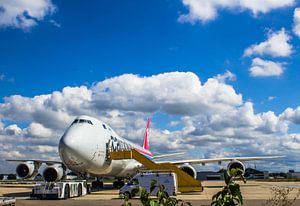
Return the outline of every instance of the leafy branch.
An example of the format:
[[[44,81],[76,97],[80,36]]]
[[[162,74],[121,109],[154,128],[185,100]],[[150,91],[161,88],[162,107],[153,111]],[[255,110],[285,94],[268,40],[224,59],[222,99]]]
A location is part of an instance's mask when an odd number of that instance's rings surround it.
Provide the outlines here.
[[[229,172],[229,178],[226,182],[226,186],[220,191],[214,195],[213,194],[211,206],[231,206],[242,205],[243,203],[243,199],[242,194],[240,190],[240,185],[234,181],[237,179],[241,179],[246,184],[246,180],[241,169],[237,168],[235,169],[231,169]]]

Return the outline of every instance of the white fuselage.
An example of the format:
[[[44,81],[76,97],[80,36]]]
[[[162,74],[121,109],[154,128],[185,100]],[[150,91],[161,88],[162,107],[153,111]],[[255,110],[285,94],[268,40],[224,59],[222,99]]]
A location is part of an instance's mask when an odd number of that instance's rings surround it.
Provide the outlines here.
[[[87,116],[79,116],[74,121],[61,138],[59,144],[59,154],[62,161],[69,169],[82,174],[89,174],[99,176],[111,176],[122,177],[132,173],[142,165],[134,160],[110,160],[108,157],[110,151],[128,150],[134,148],[147,156],[152,154],[147,150],[145,150],[141,147],[125,139],[120,137],[105,123],[95,118]]]

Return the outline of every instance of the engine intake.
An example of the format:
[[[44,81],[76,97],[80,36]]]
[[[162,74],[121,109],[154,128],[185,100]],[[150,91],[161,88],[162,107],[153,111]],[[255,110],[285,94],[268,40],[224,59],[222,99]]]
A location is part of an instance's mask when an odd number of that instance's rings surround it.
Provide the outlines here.
[[[230,162],[227,167],[227,173],[229,177],[230,175],[230,170],[233,169],[241,169],[241,170],[240,174],[237,175],[244,175],[245,173],[245,167],[243,163],[237,160],[234,160]]]
[[[61,180],[64,174],[64,170],[62,166],[60,165],[50,165],[52,166],[48,166],[43,170],[42,175],[45,181],[48,182],[52,182],[56,181]]]
[[[189,164],[185,164],[179,167],[179,168],[189,175],[195,179],[197,178],[197,173],[194,167]]]
[[[30,178],[34,176],[38,173],[38,169],[34,163],[35,162],[22,162],[24,163],[20,163],[16,168],[16,172],[17,176],[23,179]]]

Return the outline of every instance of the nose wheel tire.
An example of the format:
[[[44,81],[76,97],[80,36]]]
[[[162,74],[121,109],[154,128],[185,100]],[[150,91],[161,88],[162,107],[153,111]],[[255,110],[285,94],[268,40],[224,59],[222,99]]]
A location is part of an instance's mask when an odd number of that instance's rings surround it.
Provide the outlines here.
[[[68,183],[65,187],[64,192],[64,199],[68,199],[70,196],[70,191]]]
[[[78,189],[78,196],[79,198],[82,194],[82,186],[83,185],[79,184]]]

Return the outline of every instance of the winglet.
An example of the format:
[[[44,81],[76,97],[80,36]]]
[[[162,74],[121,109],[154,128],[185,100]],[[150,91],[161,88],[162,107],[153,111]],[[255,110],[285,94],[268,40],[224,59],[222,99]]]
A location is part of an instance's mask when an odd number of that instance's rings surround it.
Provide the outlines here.
[[[143,149],[148,150],[149,150],[149,137],[150,123],[150,117],[148,117],[148,119],[145,131],[143,145]]]

